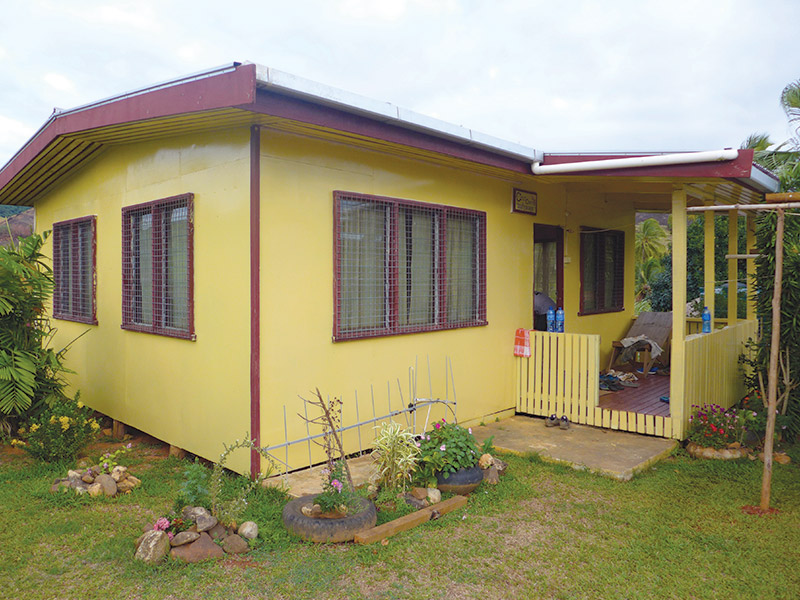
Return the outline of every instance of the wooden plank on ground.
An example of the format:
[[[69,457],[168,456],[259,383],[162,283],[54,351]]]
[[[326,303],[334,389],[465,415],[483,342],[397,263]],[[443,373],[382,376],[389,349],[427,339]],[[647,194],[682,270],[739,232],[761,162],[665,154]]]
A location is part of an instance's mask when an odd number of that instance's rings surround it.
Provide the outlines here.
[[[444,501],[381,525],[359,533],[355,535],[354,542],[362,544],[368,544],[377,542],[445,514],[467,505],[467,497],[458,495]]]

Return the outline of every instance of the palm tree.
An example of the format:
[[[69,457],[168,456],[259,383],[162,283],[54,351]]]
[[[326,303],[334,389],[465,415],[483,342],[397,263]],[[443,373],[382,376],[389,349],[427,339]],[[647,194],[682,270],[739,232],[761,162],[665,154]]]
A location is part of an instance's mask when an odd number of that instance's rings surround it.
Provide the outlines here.
[[[757,163],[778,175],[780,179],[782,191],[800,191],[800,79],[787,85],[781,93],[780,104],[794,129],[792,136],[781,144],[775,146],[766,134],[752,134],[742,143],[741,148],[755,150],[754,158]]]
[[[648,259],[655,258],[659,258],[668,251],[670,237],[667,231],[653,218],[649,218],[636,225],[635,232],[635,250],[637,259],[640,264],[644,264]]]

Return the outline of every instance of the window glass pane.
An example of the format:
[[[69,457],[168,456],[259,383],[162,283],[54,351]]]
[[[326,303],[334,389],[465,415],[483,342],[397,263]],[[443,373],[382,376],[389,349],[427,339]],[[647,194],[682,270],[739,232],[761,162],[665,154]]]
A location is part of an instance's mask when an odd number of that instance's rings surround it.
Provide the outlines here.
[[[339,205],[339,272],[339,326],[344,331],[366,331],[386,328],[388,324],[388,266],[387,262],[388,240],[389,207],[383,203],[357,200],[342,200]]]
[[[437,220],[434,214],[429,210],[417,208],[401,207],[399,211],[398,242],[398,286],[399,324],[403,326],[410,325],[433,324],[436,317],[436,297],[435,288],[436,274]]]
[[[448,215],[446,235],[447,303],[447,318],[449,323],[471,321],[477,319],[476,306],[478,279],[478,255],[477,251],[478,241],[477,219],[467,215]]]
[[[164,211],[165,217],[164,229],[166,245],[165,284],[166,284],[164,306],[164,326],[181,329],[188,329],[189,325],[188,304],[188,210],[186,206],[180,206]]]
[[[79,245],[77,253],[78,258],[76,267],[78,271],[75,276],[77,287],[74,294],[73,314],[87,318],[92,316],[93,268],[92,235],[92,222],[84,222],[79,224],[75,242]]]
[[[151,325],[152,321],[153,276],[152,245],[153,234],[152,227],[152,216],[149,212],[144,214],[132,214],[131,219],[131,288],[131,301],[132,318],[135,323]]]
[[[538,242],[534,244],[534,290],[543,292],[555,301],[558,299],[557,258],[557,242]]]
[[[596,295],[597,291],[597,272],[596,257],[597,259],[596,247],[597,241],[596,234],[590,233],[581,233],[581,240],[582,278],[582,289],[583,311],[589,311],[597,309]]]

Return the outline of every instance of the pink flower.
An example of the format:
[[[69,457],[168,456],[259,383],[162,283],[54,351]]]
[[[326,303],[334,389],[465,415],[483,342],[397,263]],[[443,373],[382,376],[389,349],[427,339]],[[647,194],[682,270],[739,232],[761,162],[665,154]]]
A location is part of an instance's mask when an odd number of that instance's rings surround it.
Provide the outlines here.
[[[437,422],[437,423],[434,424],[435,429],[437,429],[437,430],[441,428],[441,424]]]
[[[167,533],[169,540],[171,540],[173,539],[175,534],[172,532],[167,532]]]
[[[153,530],[159,530],[163,531],[167,529],[170,525],[170,521],[164,517],[160,517],[154,525]]]
[[[343,486],[341,482],[337,479],[333,479],[332,481],[331,479],[331,486],[337,490],[337,492],[341,493]]]
[[[472,433],[472,429],[470,428],[472,427],[468,428],[468,432],[471,436]]]
[[[421,444],[419,442],[415,442],[416,447],[419,448],[421,447]]]
[[[440,449],[442,452],[446,451],[446,445],[444,444],[442,444],[440,448]]]

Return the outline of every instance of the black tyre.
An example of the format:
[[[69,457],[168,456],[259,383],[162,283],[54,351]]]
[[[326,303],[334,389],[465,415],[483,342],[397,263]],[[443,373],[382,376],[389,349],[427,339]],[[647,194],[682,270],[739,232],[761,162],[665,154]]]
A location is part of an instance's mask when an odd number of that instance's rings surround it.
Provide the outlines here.
[[[285,505],[282,515],[284,524],[288,531],[306,540],[320,543],[352,541],[356,533],[374,527],[377,521],[377,513],[375,505],[366,498],[361,498],[359,510],[348,516],[338,519],[314,518],[304,515],[301,511],[302,506],[313,503],[314,495],[308,495],[293,500]]]
[[[483,472],[477,464],[472,467],[462,469],[453,473],[446,477],[441,474],[437,475],[437,482],[439,490],[443,492],[449,492],[462,495],[468,494],[478,487],[483,480]]]

